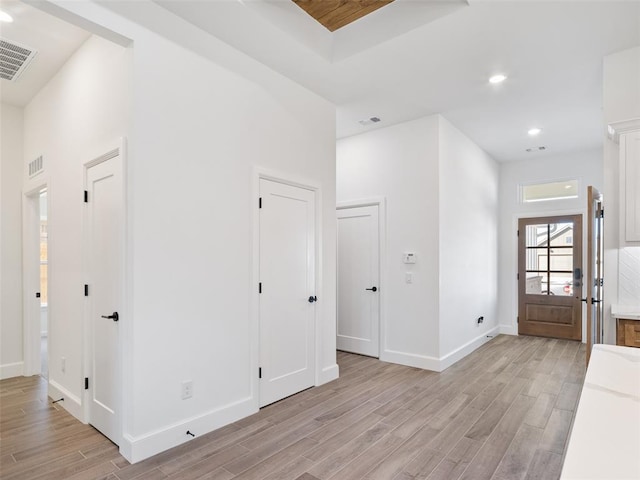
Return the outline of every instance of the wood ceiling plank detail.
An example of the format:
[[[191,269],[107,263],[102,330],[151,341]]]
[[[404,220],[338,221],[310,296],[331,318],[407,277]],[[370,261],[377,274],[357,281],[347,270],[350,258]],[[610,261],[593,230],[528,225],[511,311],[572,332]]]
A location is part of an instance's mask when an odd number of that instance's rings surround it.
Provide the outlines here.
[[[295,3],[326,28],[332,32],[359,19],[372,12],[393,2],[393,0],[293,0]]]

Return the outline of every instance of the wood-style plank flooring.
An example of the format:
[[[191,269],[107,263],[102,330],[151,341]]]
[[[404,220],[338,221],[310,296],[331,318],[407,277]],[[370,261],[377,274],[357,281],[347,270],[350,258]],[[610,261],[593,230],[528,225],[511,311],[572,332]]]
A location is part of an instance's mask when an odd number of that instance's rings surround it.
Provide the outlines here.
[[[132,466],[118,454],[118,449],[90,426],[83,425],[46,397],[46,385],[40,377],[17,378],[0,381],[0,476],[3,480],[24,479],[119,479],[298,480],[353,479],[408,480],[557,479],[560,474],[565,446],[584,378],[585,347],[577,342],[531,337],[499,336],[440,374],[383,362],[366,357],[339,352],[340,379],[308,390],[267,407],[256,414]]]

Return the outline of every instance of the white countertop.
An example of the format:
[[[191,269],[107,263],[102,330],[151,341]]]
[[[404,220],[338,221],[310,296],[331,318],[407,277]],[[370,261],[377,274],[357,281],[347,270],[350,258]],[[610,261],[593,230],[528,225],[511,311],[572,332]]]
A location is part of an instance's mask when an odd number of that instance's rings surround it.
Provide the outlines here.
[[[608,480],[621,479],[640,479],[640,349],[636,348],[608,345],[594,345],[592,352],[566,453],[561,479],[604,479]]]
[[[611,306],[611,316],[614,318],[621,318],[633,320],[640,320],[640,306],[616,305],[615,304]]]

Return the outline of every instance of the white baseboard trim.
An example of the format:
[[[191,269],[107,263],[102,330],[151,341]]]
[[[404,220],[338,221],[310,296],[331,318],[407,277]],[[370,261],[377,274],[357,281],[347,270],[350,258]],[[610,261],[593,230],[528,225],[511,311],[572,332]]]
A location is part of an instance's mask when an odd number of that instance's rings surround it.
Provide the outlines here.
[[[482,334],[458,348],[444,356],[439,358],[409,353],[390,350],[384,350],[379,357],[381,361],[389,362],[433,371],[437,372],[441,372],[463,358],[471,353],[485,343],[492,339],[488,337],[493,337],[500,333],[500,327],[497,326]]]
[[[516,326],[511,325],[499,325],[499,333],[502,334],[509,335],[513,335],[517,336],[518,335]]]
[[[81,422],[86,423],[84,417],[81,399],[53,380],[49,379],[48,388],[48,396],[54,401],[64,397],[64,400],[55,405],[61,406]]]
[[[379,359],[382,361],[399,364],[407,366],[429,370],[439,372],[440,364],[439,359],[433,357],[385,349],[382,351]]]
[[[0,379],[4,379],[16,377],[23,376],[24,372],[24,362],[16,362],[12,363],[0,365]]]
[[[500,327],[496,326],[490,330],[483,333],[460,347],[440,358],[440,371],[444,370],[468,355],[481,346],[492,339],[488,337],[493,337],[499,334]]]
[[[323,368],[318,378],[318,382],[316,386],[319,386],[334,380],[339,377],[339,368],[337,364],[333,364],[333,365]]]
[[[142,435],[135,436],[125,433],[120,446],[120,452],[129,462],[134,463],[138,462],[186,442],[194,437],[187,436],[185,432],[190,431],[196,435],[200,436],[248,416],[257,412],[256,403],[251,396],[236,402],[188,419],[181,421]]]

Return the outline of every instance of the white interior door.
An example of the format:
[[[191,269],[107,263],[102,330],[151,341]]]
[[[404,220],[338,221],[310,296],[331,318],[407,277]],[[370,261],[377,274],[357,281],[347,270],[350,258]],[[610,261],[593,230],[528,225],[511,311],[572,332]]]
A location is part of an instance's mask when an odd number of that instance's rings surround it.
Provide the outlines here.
[[[259,231],[260,305],[260,407],[269,404],[314,385],[315,305],[315,194],[310,190],[261,179],[260,184],[261,201]]]
[[[122,319],[118,316],[121,305],[122,253],[122,194],[121,157],[119,155],[87,168],[87,239],[88,319],[88,386],[88,408],[89,422],[115,443],[119,445],[121,432],[120,423],[120,396],[121,392],[120,371],[120,326]]]
[[[379,214],[377,205],[338,209],[337,213],[338,221],[338,291],[337,300],[338,310],[337,333],[337,349],[377,357],[379,352]]]

